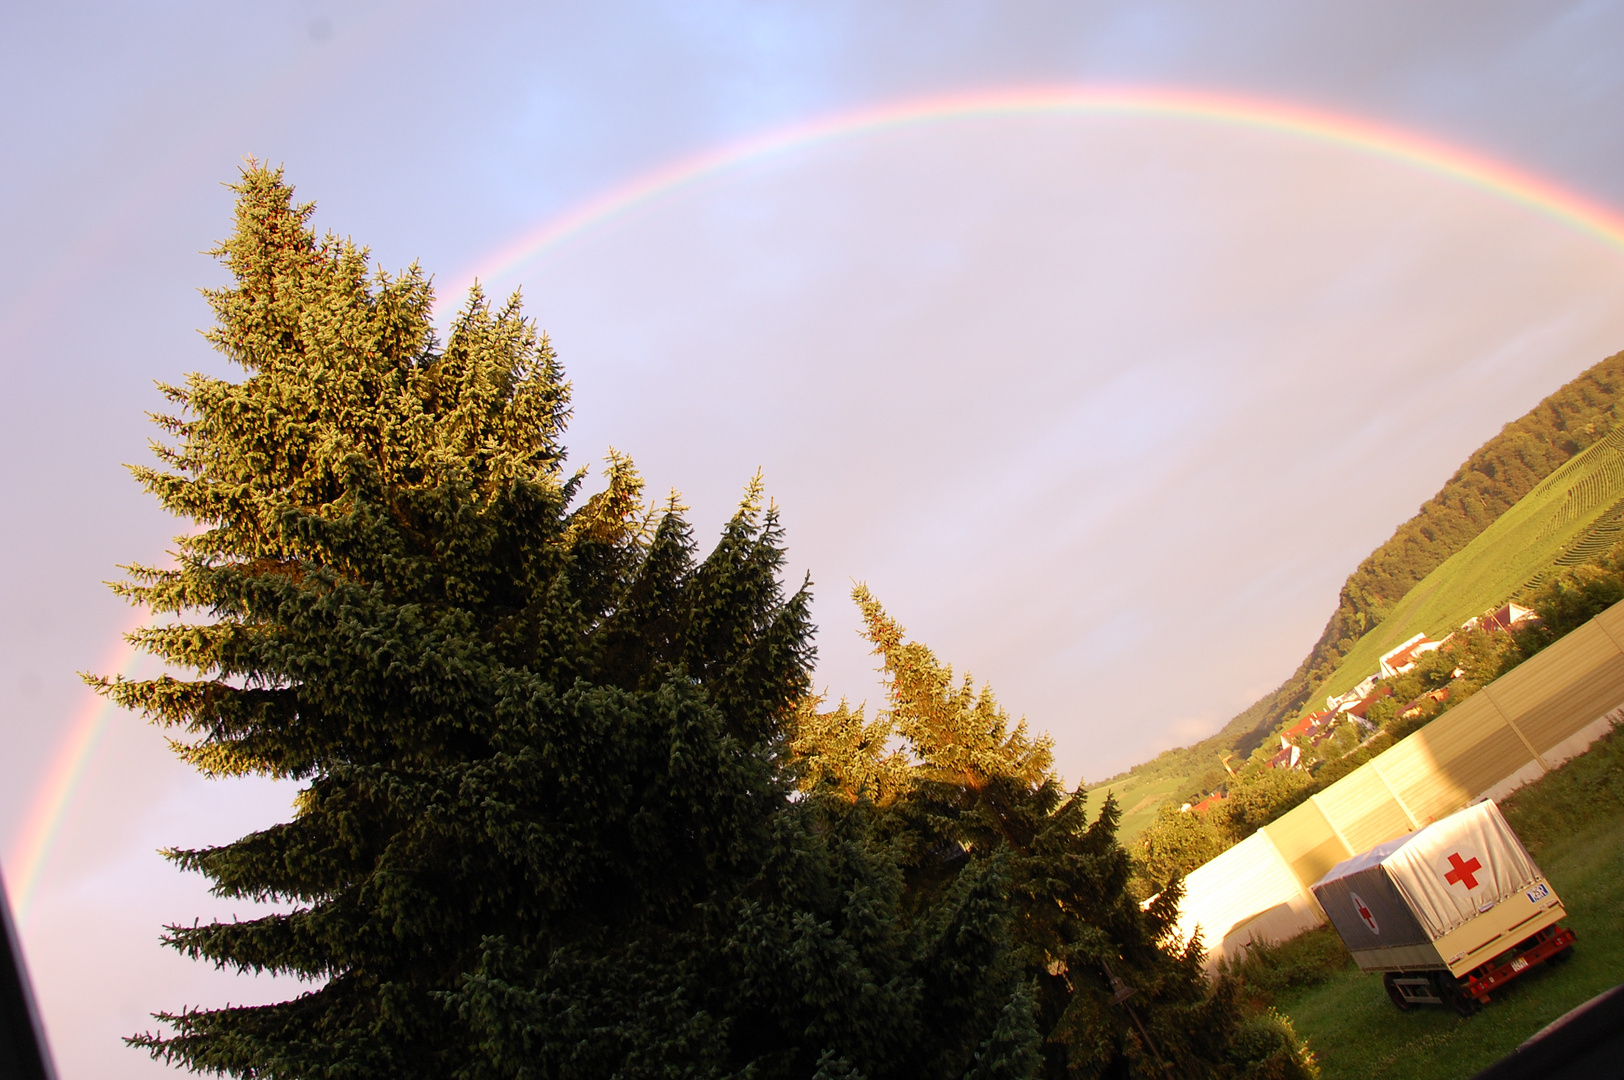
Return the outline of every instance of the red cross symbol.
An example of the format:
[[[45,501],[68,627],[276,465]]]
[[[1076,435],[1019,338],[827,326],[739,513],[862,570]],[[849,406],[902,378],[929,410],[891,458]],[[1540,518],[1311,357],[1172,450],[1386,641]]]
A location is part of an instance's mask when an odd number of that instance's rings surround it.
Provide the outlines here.
[[[1351,898],[1360,917],[1374,934],[1379,934],[1379,927],[1374,915],[1363,900],[1357,893],[1352,893]]]
[[[1478,883],[1474,874],[1481,869],[1481,864],[1476,857],[1463,861],[1458,853],[1451,853],[1448,857],[1448,861],[1452,869],[1444,875],[1446,882],[1450,884],[1464,883],[1468,890],[1475,889]]]

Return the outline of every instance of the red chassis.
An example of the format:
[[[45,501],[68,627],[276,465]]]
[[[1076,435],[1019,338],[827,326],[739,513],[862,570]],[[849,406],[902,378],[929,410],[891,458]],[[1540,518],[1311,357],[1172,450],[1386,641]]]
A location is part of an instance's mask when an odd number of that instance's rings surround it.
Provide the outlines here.
[[[1456,978],[1446,970],[1414,972],[1388,972],[1383,979],[1390,998],[1398,1008],[1406,1011],[1418,1004],[1451,1004],[1464,1016],[1477,1012],[1489,999],[1490,993],[1543,961],[1564,962],[1576,938],[1572,930],[1553,924],[1521,942],[1517,946]]]

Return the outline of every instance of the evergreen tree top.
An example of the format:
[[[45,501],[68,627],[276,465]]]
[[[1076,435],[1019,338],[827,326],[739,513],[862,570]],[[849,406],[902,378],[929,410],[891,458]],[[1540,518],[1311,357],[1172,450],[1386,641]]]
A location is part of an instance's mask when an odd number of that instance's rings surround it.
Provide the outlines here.
[[[174,1032],[134,1040],[175,1063],[242,1076],[445,1076],[474,1060],[470,1033],[452,1002],[496,944],[539,958],[612,937],[667,940],[757,871],[788,790],[777,763],[789,716],[806,690],[812,651],[806,587],[785,596],[781,527],[756,478],[713,552],[702,559],[676,503],[648,506],[632,463],[611,452],[604,490],[582,499],[583,474],[563,475],[570,389],[549,343],[523,315],[518,295],[495,308],[474,288],[440,343],[430,323],[433,289],[417,266],[395,276],[371,271],[365,250],[315,232],[280,170],[250,162],[240,177],[234,233],[216,251],[234,280],[207,295],[218,320],[208,339],[245,372],[238,381],[196,375],[164,390],[177,409],[155,419],[172,440],[136,478],[187,525],[172,567],[133,566],[119,593],[165,618],[130,636],[181,676],[93,681],[106,695],[171,730],[180,756],[210,775],[258,773],[302,782],[292,819],[225,845],[167,853],[180,866],[206,874],[219,895],[286,902],[293,909],[243,922],[169,928],[176,949],[239,970],[295,973],[321,985],[284,1005],[162,1014]]]

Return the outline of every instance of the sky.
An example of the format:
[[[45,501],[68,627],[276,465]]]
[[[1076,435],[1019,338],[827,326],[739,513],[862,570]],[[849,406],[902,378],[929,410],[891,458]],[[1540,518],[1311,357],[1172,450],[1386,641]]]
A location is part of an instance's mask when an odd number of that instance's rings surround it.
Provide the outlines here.
[[[255,3],[180,0],[66,5],[17,1],[0,11],[0,553],[0,863],[62,1077],[155,1077],[166,1069],[118,1043],[160,1009],[275,1000],[300,986],[207,970],[159,947],[161,925],[252,913],[169,868],[157,849],[221,843],[288,816],[292,790],[266,781],[203,781],[171,759],[161,732],[98,704],[77,673],[151,672],[119,642],[138,617],[105,588],[122,563],[160,561],[178,530],[123,469],[147,459],[156,381],[232,372],[199,336],[210,317],[197,289],[225,282],[206,252],[230,227],[230,181],[246,155],[282,164],[323,230],[357,239],[389,270],[420,261],[451,311],[474,277],[499,296],[518,288],[574,383],[571,461],[594,468],[611,446],[632,455],[654,492],[680,491],[701,538],[714,535],[758,467],[784,515],[793,574],[814,580],[820,691],[873,704],[880,692],[848,592],[864,581],[911,633],[1052,737],[1067,781],[1094,781],[1210,732],[1289,675],[1319,635],[1346,575],[1498,428],[1624,342],[1624,3],[1155,2]]]

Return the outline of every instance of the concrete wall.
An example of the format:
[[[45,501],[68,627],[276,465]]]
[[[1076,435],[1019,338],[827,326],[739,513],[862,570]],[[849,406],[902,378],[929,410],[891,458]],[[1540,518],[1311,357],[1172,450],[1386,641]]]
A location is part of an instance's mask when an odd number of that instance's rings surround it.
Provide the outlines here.
[[[1499,798],[1578,754],[1624,718],[1624,603],[1620,603],[1541,652],[1417,732],[1187,876],[1178,929],[1185,941],[1198,931],[1207,945],[1209,969],[1253,942],[1277,942],[1326,921],[1308,888],[1337,862],[1438,819],[1481,798]]]

